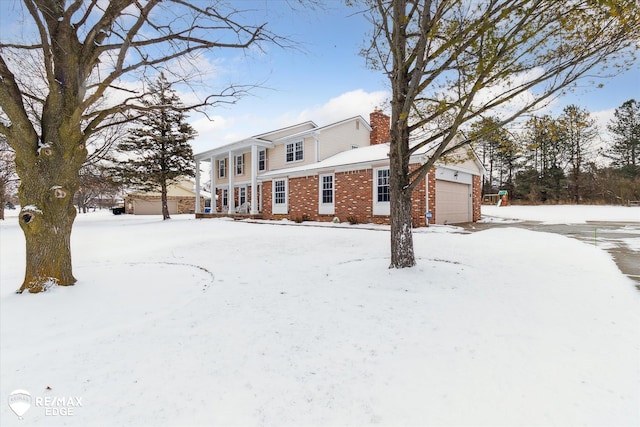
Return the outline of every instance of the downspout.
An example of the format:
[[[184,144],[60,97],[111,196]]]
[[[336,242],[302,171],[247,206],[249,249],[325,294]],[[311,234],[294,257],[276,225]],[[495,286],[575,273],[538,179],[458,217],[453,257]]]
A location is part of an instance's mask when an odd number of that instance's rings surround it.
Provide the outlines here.
[[[313,132],[312,135],[314,139],[315,156],[315,160],[314,160],[316,163],[320,161],[319,157],[319,141],[318,134],[317,132]]]

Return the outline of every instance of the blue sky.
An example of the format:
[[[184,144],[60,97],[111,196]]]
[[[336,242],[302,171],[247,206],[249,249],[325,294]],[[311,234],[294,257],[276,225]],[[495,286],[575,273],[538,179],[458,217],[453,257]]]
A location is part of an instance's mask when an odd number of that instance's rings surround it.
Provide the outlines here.
[[[294,0],[234,0],[233,5],[239,9],[246,9],[248,18],[259,23],[266,22],[273,33],[289,37],[298,44],[296,49],[284,49],[266,45],[264,53],[253,49],[248,52],[218,51],[207,55],[205,65],[213,68],[218,89],[228,83],[241,84],[260,84],[250,94],[234,104],[209,110],[211,121],[199,114],[192,114],[190,119],[200,135],[193,143],[195,153],[221,144],[307,120],[323,125],[359,114],[368,119],[369,112],[376,107],[383,107],[389,92],[387,78],[380,72],[366,68],[364,59],[358,53],[364,45],[371,26],[356,8],[345,6],[343,0],[324,0],[319,8],[303,8]],[[564,106],[573,103],[590,111],[602,128],[613,115],[614,109],[630,98],[640,99],[640,61],[631,70],[612,79],[602,80],[604,88],[598,89],[586,82],[575,92],[555,101],[550,112],[557,115]],[[19,24],[15,18],[18,0],[0,0],[0,38],[6,39],[11,27]],[[189,94],[183,93],[183,99],[188,100]]]
[[[245,69],[235,76],[264,82],[265,88],[256,88],[251,96],[240,100],[237,104],[212,111],[213,123],[194,117],[194,123],[200,134],[193,147],[196,152],[224,143],[305,120],[311,120],[321,125],[359,114],[368,119],[368,114],[375,106],[382,106],[389,93],[387,80],[383,73],[366,68],[364,59],[357,53],[363,47],[371,26],[355,7],[346,7],[342,1],[325,1],[322,9],[308,10],[292,10],[288,1],[237,1],[239,5],[250,4],[262,9],[254,15],[269,23],[274,32],[290,37],[300,44],[301,51],[283,50],[270,47],[264,56],[243,57]],[[640,99],[640,63],[636,62],[632,69],[614,78],[599,80],[594,84],[585,80],[575,91],[554,101],[547,112],[557,116],[566,105],[575,104],[590,111],[602,129],[613,116],[614,109],[630,98]],[[596,88],[597,83],[604,83],[604,88]],[[221,67],[225,67],[226,60],[222,60]]]

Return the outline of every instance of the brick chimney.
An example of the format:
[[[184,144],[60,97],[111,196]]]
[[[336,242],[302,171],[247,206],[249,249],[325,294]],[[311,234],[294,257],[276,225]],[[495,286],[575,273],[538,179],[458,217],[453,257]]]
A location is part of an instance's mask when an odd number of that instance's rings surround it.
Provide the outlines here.
[[[370,145],[374,145],[379,144],[386,143],[390,141],[390,117],[384,114],[381,110],[375,109],[370,115],[370,125],[372,129],[370,136]]]

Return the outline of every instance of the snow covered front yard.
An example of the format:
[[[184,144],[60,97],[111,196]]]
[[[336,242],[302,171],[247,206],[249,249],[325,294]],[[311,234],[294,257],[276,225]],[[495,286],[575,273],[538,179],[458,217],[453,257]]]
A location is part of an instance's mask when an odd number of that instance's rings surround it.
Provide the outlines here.
[[[239,426],[412,425],[640,425],[640,293],[601,248],[557,235],[504,227],[465,235],[452,227],[421,229],[414,234],[418,267],[401,270],[389,270],[389,233],[382,226],[377,230],[237,222],[222,219],[198,220],[183,215],[162,223],[159,217],[114,216],[106,212],[78,216],[71,240],[77,285],[38,295],[15,294],[24,273],[24,238],[14,217],[0,223],[0,426],[154,426],[235,425]],[[20,421],[6,402],[17,388],[31,393],[31,406]]]

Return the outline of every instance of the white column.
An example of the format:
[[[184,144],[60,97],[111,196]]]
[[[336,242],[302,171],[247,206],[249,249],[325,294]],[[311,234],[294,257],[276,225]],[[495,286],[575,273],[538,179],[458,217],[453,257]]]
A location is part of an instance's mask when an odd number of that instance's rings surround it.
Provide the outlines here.
[[[195,188],[196,195],[195,206],[195,212],[197,213],[201,213],[200,194],[200,160],[196,158],[195,165],[195,181],[196,179]]]
[[[233,153],[229,150],[228,157],[228,175],[229,179],[228,180],[229,184],[228,203],[228,214],[235,214],[234,188],[235,166]]]
[[[252,145],[251,148],[251,201],[250,214],[258,214],[257,201],[257,184],[258,162],[258,150],[256,145]]]
[[[211,156],[210,160],[211,166],[210,174],[211,198],[211,212],[213,213],[217,212],[216,187],[216,179],[215,158]]]

